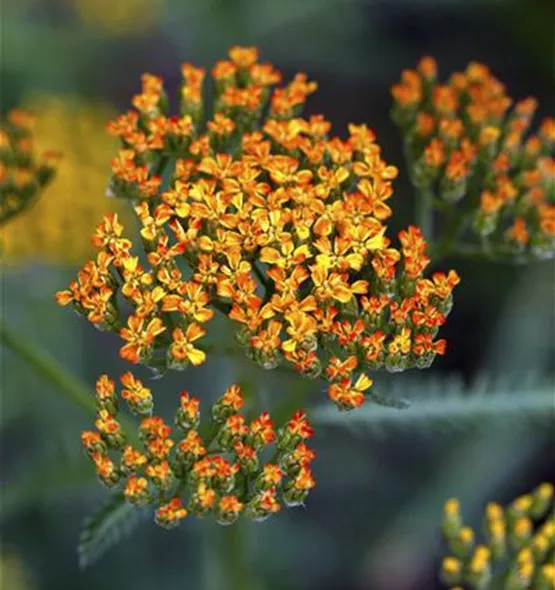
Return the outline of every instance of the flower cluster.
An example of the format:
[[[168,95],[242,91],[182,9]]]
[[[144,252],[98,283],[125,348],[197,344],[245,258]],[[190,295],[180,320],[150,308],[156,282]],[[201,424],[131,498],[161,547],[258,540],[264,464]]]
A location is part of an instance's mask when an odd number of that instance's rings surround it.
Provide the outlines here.
[[[37,199],[42,190],[51,180],[55,173],[55,166],[61,154],[52,150],[43,152],[37,157],[34,147],[33,134],[34,116],[29,112],[22,109],[14,109],[8,113],[4,120],[0,120],[0,224],[4,223],[24,210]]]
[[[37,95],[22,103],[34,113],[36,120],[32,128],[34,148],[40,152],[54,145],[63,152],[64,157],[57,167],[55,181],[45,189],[42,197],[22,215],[12,219],[2,229],[2,254],[8,264],[15,265],[37,260],[55,264],[79,265],[94,252],[89,236],[98,220],[105,212],[118,211],[125,221],[132,219],[130,215],[124,216],[124,205],[117,200],[106,200],[106,159],[117,145],[113,139],[106,136],[101,127],[113,113],[104,103],[87,101],[77,97],[50,95]]]
[[[393,86],[394,107],[393,116],[405,139],[407,157],[414,184],[424,192],[432,193],[436,207],[446,213],[460,212],[486,250],[509,255],[551,257],[555,254],[555,118],[549,117],[543,120],[537,133],[529,134],[530,125],[538,102],[530,97],[515,103],[506,95],[504,85],[492,75],[486,66],[471,62],[464,72],[454,72],[446,83],[438,82],[436,61],[426,56],[418,64],[416,70],[405,70],[399,83]]]
[[[121,489],[127,501],[135,505],[153,504],[157,506],[155,517],[157,523],[165,527],[173,527],[190,513],[199,516],[212,515],[220,524],[230,524],[243,514],[255,520],[262,520],[279,511],[282,506],[302,505],[316,483],[309,467],[316,454],[305,443],[314,433],[303,411],[299,411],[284,425],[276,431],[267,412],[249,422],[240,412],[244,402],[239,386],[233,384],[213,406],[209,418],[201,420],[199,400],[185,391],[180,394],[180,404],[171,427],[161,417],[153,415],[153,400],[151,391],[129,371],[121,377],[122,393],[117,395],[115,382],[103,374],[96,383],[97,418],[95,423],[96,431],[84,431],[81,437],[83,446],[94,465],[100,481],[108,487]],[[131,411],[141,418],[138,437],[131,439],[117,419],[121,397]],[[275,449],[270,457],[271,445]]]
[[[544,483],[533,492],[519,497],[504,509],[497,503],[489,503],[484,514],[483,528],[486,538],[485,544],[475,544],[475,533],[473,529],[463,524],[457,499],[451,499],[446,502],[443,531],[453,555],[445,558],[442,565],[442,576],[446,584],[453,585],[462,590],[462,584],[469,588],[478,590],[489,588],[494,575],[494,562],[503,563],[502,587],[507,590],[549,590],[555,587],[555,566],[552,561],[555,548],[555,513],[553,503],[554,490],[552,484]]]
[[[330,125],[321,115],[304,119],[297,116],[306,98],[317,86],[300,73],[286,86],[269,91],[282,77],[270,64],[258,63],[255,48],[231,48],[229,61],[218,62],[212,71],[214,90],[213,117],[203,125],[204,71],[187,64],[182,65],[181,115],[171,117],[166,114],[168,101],[160,78],[146,73],[142,79],[142,92],[133,98],[134,108],[109,125],[110,132],[120,138],[123,146],[112,163],[113,175],[111,190],[116,196],[133,201],[141,226],[141,240],[150,269],[142,267],[116,216],[106,216],[92,237],[99,250],[97,261],[89,261],[69,289],[58,294],[60,304],[71,304],[101,328],[116,330],[126,342],[120,355],[131,362],[178,369],[203,363],[206,354],[198,345],[216,308],[237,324],[237,337],[249,356],[267,370],[286,364],[302,374],[329,380],[328,394],[343,410],[359,406],[372,382],[364,371],[385,368],[394,371],[429,365],[436,354],[443,354],[446,342],[434,339],[451,307],[451,292],[459,279],[454,271],[422,277],[429,260],[421,231],[413,226],[399,234],[400,248],[392,247],[383,222],[392,214],[388,202],[397,170],[384,162],[372,131],[365,126],[350,125],[348,140],[328,136]],[[118,292],[132,305],[132,314],[125,319],[119,317]]]

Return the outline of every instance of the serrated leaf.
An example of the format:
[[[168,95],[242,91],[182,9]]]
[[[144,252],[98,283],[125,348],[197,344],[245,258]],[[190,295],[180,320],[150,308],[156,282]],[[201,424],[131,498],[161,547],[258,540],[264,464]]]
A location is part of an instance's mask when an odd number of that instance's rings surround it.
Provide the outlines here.
[[[115,495],[91,517],[86,520],[81,535],[78,550],[80,567],[84,569],[99,559],[104,553],[131,533],[150,511],[145,507],[136,507],[126,501],[122,493]]]
[[[510,421],[521,422],[530,426],[540,422],[552,427],[555,417],[555,405],[552,385],[535,381],[520,382],[520,387],[511,387],[506,381],[505,377],[499,379],[481,377],[473,386],[465,388],[460,381],[448,380],[443,383],[441,379],[407,380],[393,385],[392,392],[398,389],[401,384],[404,392],[410,392],[413,399],[410,406],[402,411],[391,408],[369,404],[348,414],[342,414],[327,405],[315,409],[312,418],[314,423],[321,426],[334,426],[350,428],[358,432],[365,430],[371,432],[378,426],[382,429],[391,428],[415,429],[419,428],[424,432],[436,431],[446,426],[455,427],[460,430],[470,430],[477,424],[484,421],[508,424]]]

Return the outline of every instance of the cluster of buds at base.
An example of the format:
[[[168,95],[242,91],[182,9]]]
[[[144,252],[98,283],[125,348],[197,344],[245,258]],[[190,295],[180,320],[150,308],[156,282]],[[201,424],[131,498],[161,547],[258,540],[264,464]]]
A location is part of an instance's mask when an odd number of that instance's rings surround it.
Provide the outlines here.
[[[472,229],[487,253],[525,259],[530,257],[549,258],[555,256],[555,117],[544,118],[537,133],[529,134],[529,128],[538,103],[532,96],[515,103],[506,95],[504,85],[491,74],[487,67],[479,63],[470,63],[464,72],[454,72],[445,83],[438,82],[436,61],[426,56],[420,60],[416,70],[405,70],[399,83],[391,88],[394,99],[393,118],[400,128],[405,141],[407,158],[413,182],[418,188],[433,195],[434,203],[440,211],[459,214]]]
[[[365,372],[380,369],[393,371],[430,366],[436,354],[444,354],[445,340],[434,340],[452,305],[451,292],[459,279],[454,271],[423,277],[427,265],[426,244],[418,228],[412,226],[399,234],[399,250],[386,238],[384,221],[393,213],[387,203],[398,170],[384,162],[373,132],[364,125],[350,125],[348,140],[327,136],[331,126],[322,116],[299,117],[301,107],[317,86],[300,73],[286,86],[271,89],[282,77],[270,64],[258,63],[256,49],[233,47],[228,60],[217,63],[212,72],[214,91],[213,104],[206,110],[203,104],[205,71],[184,63],[183,68],[180,115],[170,117],[162,79],[145,73],[141,93],[133,98],[134,108],[109,125],[110,132],[120,138],[123,147],[113,162],[112,193],[133,202],[141,225],[141,238],[149,268],[142,268],[116,216],[107,216],[98,226],[92,239],[99,250],[98,259],[87,263],[69,289],[58,294],[59,304],[71,305],[97,326],[118,332],[125,341],[120,356],[133,363],[142,363],[159,370],[201,365],[207,356],[201,344],[216,308],[235,322],[237,337],[249,356],[267,370],[286,365],[308,377],[322,376],[330,383],[328,394],[342,410],[360,406],[372,382]],[[128,318],[119,317],[119,296],[133,309]],[[215,113],[205,124],[201,121],[204,110]]]
[[[554,488],[550,483],[544,483],[531,493],[519,497],[505,508],[495,503],[488,503],[483,522],[483,531],[485,538],[483,544],[476,544],[476,533],[472,528],[463,525],[458,499],[451,499],[446,502],[442,531],[453,554],[443,559],[441,575],[443,581],[454,589],[460,590],[464,587],[473,590],[488,590],[493,587],[508,590],[552,590],[555,586],[555,566],[553,559],[555,548],[555,521]]]
[[[208,419],[201,420],[199,400],[182,391],[173,425],[168,424],[160,417],[153,415],[152,393],[129,372],[121,377],[123,389],[118,397],[115,382],[103,374],[96,383],[97,418],[95,422],[96,430],[83,432],[81,438],[83,447],[93,463],[100,480],[107,487],[121,490],[128,502],[137,505],[153,504],[156,508],[155,521],[166,528],[174,527],[189,514],[212,517],[221,524],[231,524],[242,514],[256,521],[264,520],[285,506],[296,506],[304,503],[315,482],[309,467],[316,453],[305,444],[314,433],[303,411],[299,411],[286,423],[276,431],[268,413],[263,413],[249,423],[240,412],[244,402],[240,388],[233,384],[211,409]],[[127,402],[129,409],[141,418],[137,437],[125,432],[118,418],[120,397]]]
[[[24,210],[36,199],[55,174],[55,165],[61,156],[60,152],[52,151],[44,152],[37,157],[33,149],[33,136],[32,131],[34,119],[31,113],[21,109],[14,109],[8,113],[6,117],[0,121],[0,224],[4,223]]]

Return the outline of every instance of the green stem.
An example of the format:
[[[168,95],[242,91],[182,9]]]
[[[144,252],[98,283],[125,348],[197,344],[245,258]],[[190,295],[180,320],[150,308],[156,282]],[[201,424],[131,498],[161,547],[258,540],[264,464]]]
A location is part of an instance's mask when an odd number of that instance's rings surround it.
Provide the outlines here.
[[[265,291],[265,298],[269,298],[268,296],[272,288],[271,282],[258,265],[256,261],[253,261],[252,267],[254,271],[255,275],[256,275]]]
[[[418,192],[416,202],[416,222],[428,243],[433,242],[433,210],[432,206],[433,202],[433,192],[428,188],[418,189]]]
[[[441,238],[434,243],[430,249],[432,259],[434,264],[444,259],[452,254],[453,246],[457,238],[465,224],[467,217],[461,211],[453,210],[450,217],[447,222],[447,227]]]
[[[0,317],[0,340],[4,346],[23,361],[39,376],[52,385],[54,390],[62,395],[73,403],[79,406],[94,418],[96,415],[96,406],[94,396],[89,387],[69,372],[45,351],[35,346],[27,339],[21,336],[7,326],[5,322]],[[128,436],[133,440],[136,427],[134,423],[121,416],[119,420]]]
[[[90,388],[83,384],[55,360],[44,351],[36,347],[27,339],[19,335],[8,327],[2,319],[0,319],[0,339],[6,348],[21,359],[40,376],[68,399],[83,409],[88,413],[94,416],[96,411],[94,397],[91,393]]]
[[[215,309],[227,317],[228,316],[230,311],[231,311],[232,305],[229,303],[224,302],[217,299],[218,298],[213,298],[210,302],[210,303],[214,308]]]
[[[233,590],[258,590],[258,585],[253,578],[248,561],[245,557],[249,554],[248,550],[246,537],[248,532],[247,527],[249,523],[242,519],[229,526],[222,527],[220,532],[221,542],[219,556],[223,563],[226,577],[226,588]]]
[[[162,155],[158,163],[158,164],[154,170],[152,175],[154,176],[161,177],[169,161],[170,157],[169,155]]]

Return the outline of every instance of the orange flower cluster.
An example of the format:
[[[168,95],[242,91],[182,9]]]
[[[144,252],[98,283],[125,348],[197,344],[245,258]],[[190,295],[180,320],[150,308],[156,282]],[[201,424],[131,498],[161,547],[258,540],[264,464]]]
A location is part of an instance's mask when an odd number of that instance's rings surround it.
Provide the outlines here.
[[[305,443],[314,433],[303,411],[298,411],[283,427],[276,431],[268,413],[263,413],[249,423],[240,412],[244,402],[239,386],[233,384],[212,407],[210,420],[201,421],[199,400],[182,391],[173,427],[157,416],[152,415],[153,407],[151,391],[129,372],[121,377],[122,390],[120,395],[133,413],[141,417],[137,444],[130,442],[117,418],[119,401],[114,382],[103,374],[96,383],[97,418],[95,424],[97,430],[83,432],[81,438],[83,446],[92,461],[101,482],[110,488],[119,487],[128,502],[138,505],[153,504],[158,506],[155,517],[157,523],[165,527],[173,527],[190,513],[199,516],[212,515],[220,524],[230,524],[243,514],[255,520],[262,520],[279,511],[282,505],[293,506],[303,504],[315,483],[309,466],[316,454]],[[271,460],[265,463],[263,458],[272,444],[276,447]]]
[[[33,116],[27,111],[20,109],[14,109],[7,114],[5,120],[0,121],[0,225],[24,210],[35,199],[54,176],[56,163],[60,157],[59,152],[49,151],[41,154],[38,160],[33,150],[33,138],[32,134]]]
[[[231,48],[228,61],[218,62],[212,71],[214,95],[212,119],[202,126],[204,71],[187,64],[182,65],[181,114],[170,118],[166,113],[168,101],[160,78],[144,74],[142,92],[133,98],[134,109],[109,125],[110,132],[121,138],[122,148],[113,162],[112,193],[133,201],[141,224],[141,240],[151,269],[142,268],[115,215],[101,221],[92,239],[100,251],[96,262],[88,261],[68,290],[57,294],[62,306],[71,303],[94,324],[117,331],[126,342],[120,355],[131,362],[174,368],[201,364],[206,359],[200,343],[216,308],[237,324],[237,337],[249,356],[266,369],[288,364],[303,375],[325,377],[330,383],[328,394],[342,410],[359,406],[373,381],[363,372],[384,367],[392,371],[428,366],[436,354],[444,354],[445,341],[433,341],[451,306],[451,291],[458,281],[455,271],[423,279],[428,260],[424,239],[416,226],[399,233],[400,249],[393,248],[385,233],[384,221],[393,213],[387,203],[398,170],[384,162],[372,131],[364,125],[349,125],[349,138],[329,137],[330,124],[321,116],[299,118],[300,108],[317,86],[300,73],[286,86],[270,90],[282,77],[270,64],[258,63],[255,48]],[[124,326],[120,322],[117,298],[119,292],[134,307]]]
[[[488,503],[483,520],[483,530],[486,536],[485,544],[476,544],[477,533],[470,526],[463,526],[458,500],[452,498],[446,502],[443,526],[443,532],[453,554],[443,559],[441,575],[445,583],[453,586],[452,590],[461,590],[463,582],[470,588],[489,588],[495,569],[497,578],[503,578],[503,588],[507,590],[550,590],[555,587],[555,565],[552,560],[555,547],[555,514],[553,510],[554,489],[551,483],[543,483],[531,493],[520,496],[505,508],[494,502]]]
[[[462,199],[462,208],[477,235],[513,253],[527,253],[541,257],[552,257],[555,253],[555,117],[544,118],[536,134],[529,134],[529,128],[538,103],[532,96],[515,103],[506,95],[504,85],[492,75],[486,66],[474,62],[469,64],[464,72],[454,72],[446,83],[438,83],[436,61],[426,56],[419,62],[416,70],[405,70],[399,83],[393,86],[392,92],[395,102],[393,115],[405,138],[408,158],[414,184],[437,195],[445,212]]]

